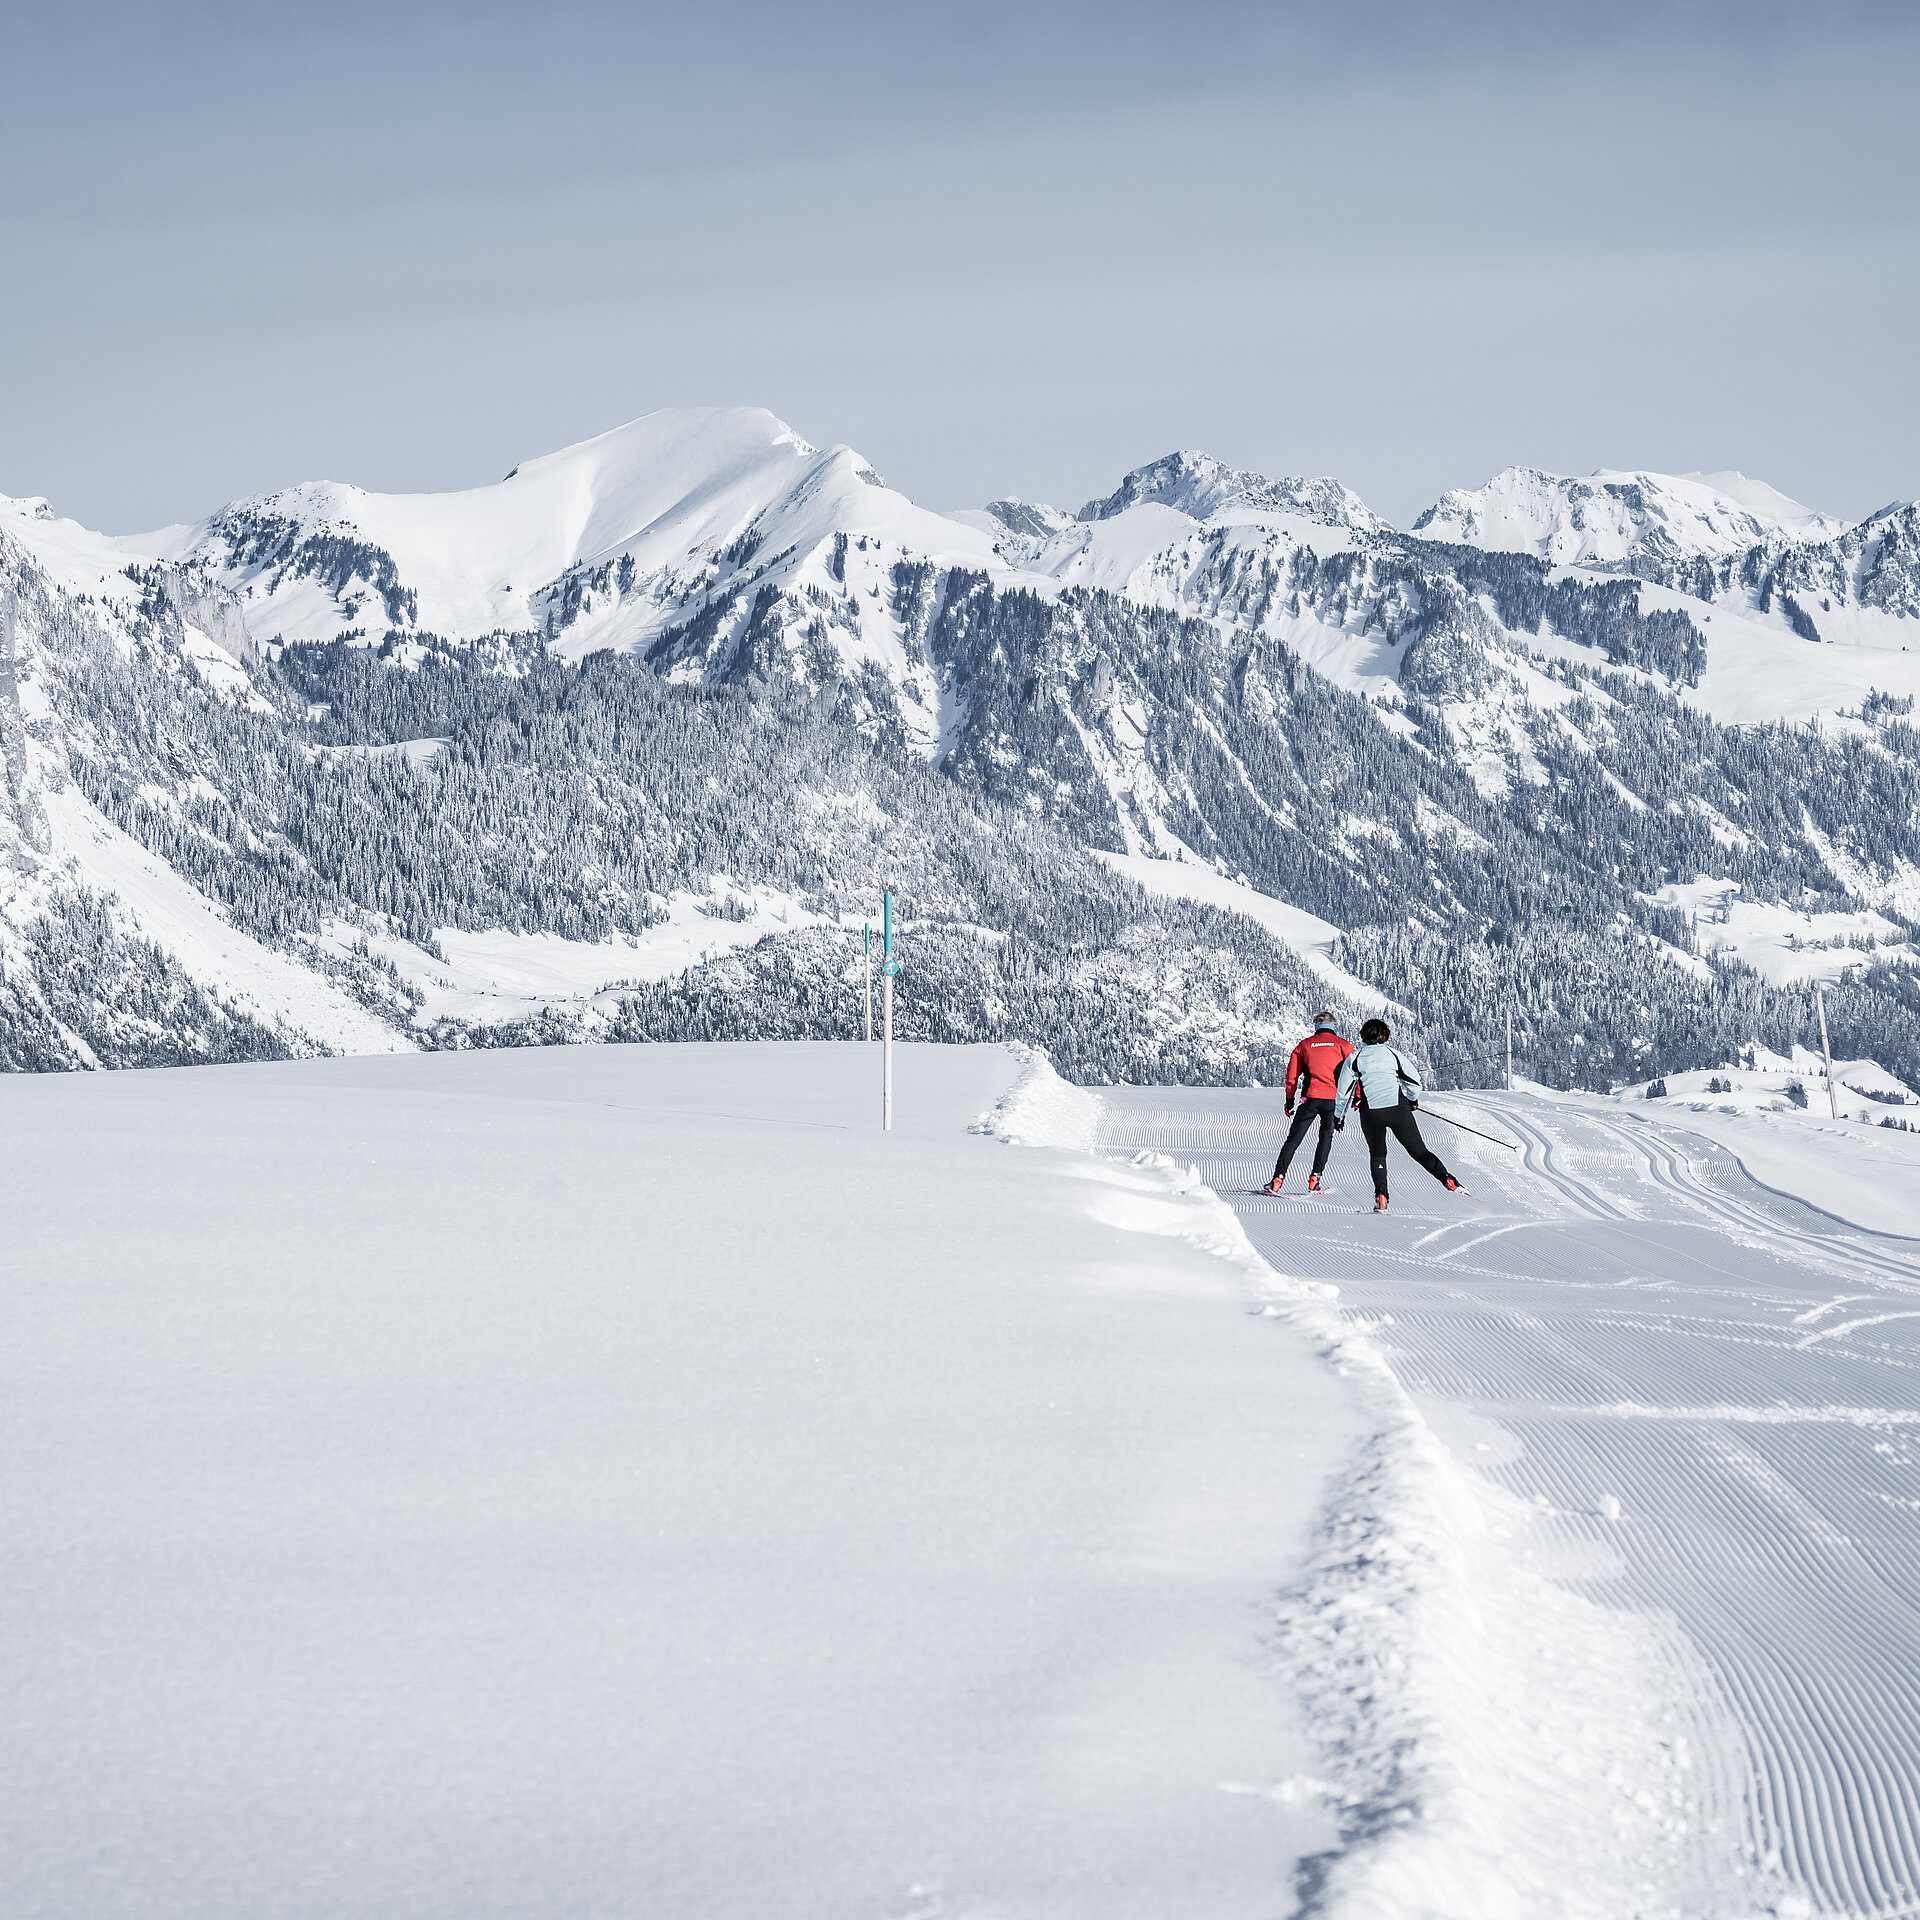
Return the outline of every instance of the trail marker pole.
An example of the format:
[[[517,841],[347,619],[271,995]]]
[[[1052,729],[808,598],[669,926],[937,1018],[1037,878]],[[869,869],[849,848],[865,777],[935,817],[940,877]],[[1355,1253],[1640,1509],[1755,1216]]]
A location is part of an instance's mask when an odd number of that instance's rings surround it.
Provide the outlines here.
[[[871,925],[867,922],[863,934],[863,956],[865,988],[864,1040],[870,1045],[873,1038],[873,1011]]]
[[[883,1130],[891,1131],[893,1123],[893,998],[894,980],[900,964],[894,953],[892,897],[890,892],[883,894],[883,951],[882,968],[883,1022]]]
[[[1513,1092],[1512,1013],[1511,997],[1506,1010],[1506,1091]]]
[[[1816,982],[1814,991],[1821,1035],[1831,1113],[1836,1120],[1840,1117],[1838,1109],[1837,1094],[1827,1024],[1824,1011],[1824,983]]]

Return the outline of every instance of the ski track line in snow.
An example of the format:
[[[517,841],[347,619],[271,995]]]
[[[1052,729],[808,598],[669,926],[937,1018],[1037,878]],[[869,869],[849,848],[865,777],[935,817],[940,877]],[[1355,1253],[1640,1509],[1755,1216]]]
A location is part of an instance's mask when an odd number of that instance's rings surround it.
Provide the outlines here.
[[[1486,1492],[1488,1533],[1506,1550],[1472,1563],[1487,1588],[1470,1596],[1493,1624],[1515,1563],[1552,1571],[1554,1588],[1587,1604],[1559,1624],[1593,1633],[1595,1617],[1641,1628],[1603,1714],[1657,1713],[1669,1742],[1687,1728],[1689,1833],[1641,1850],[1590,1904],[1608,1915],[1817,1913],[1886,1916],[1920,1912],[1920,1432],[1920,1268],[1900,1240],[1867,1232],[1753,1182],[1727,1150],[1674,1129],[1533,1096],[1476,1095],[1471,1110],[1522,1142],[1522,1157],[1451,1136],[1435,1143],[1473,1189],[1473,1214],[1395,1152],[1393,1213],[1357,1219],[1354,1202],[1369,1190],[1364,1158],[1342,1135],[1323,1195],[1226,1196],[1275,1268],[1339,1288],[1328,1308],[1383,1358],[1419,1410]],[[1191,1160],[1222,1191],[1264,1178],[1283,1127],[1276,1094],[1114,1089],[1106,1096],[1109,1151],[1157,1146]],[[1559,1682],[1600,1640],[1539,1648],[1520,1636],[1493,1643],[1526,1685],[1510,1742],[1537,1757],[1593,1737]],[[1495,1901],[1392,1906],[1388,1831],[1351,1826],[1346,1879],[1312,1911],[1492,1914]],[[1516,1834],[1530,1806],[1579,1872],[1585,1787],[1572,1780],[1555,1803],[1550,1759],[1534,1783],[1504,1779]],[[1337,1778],[1366,1731],[1337,1723],[1327,1773]],[[1661,1805],[1673,1778],[1653,1766],[1646,1789]],[[1431,1827],[1459,1813],[1443,1796],[1425,1811]],[[1458,1765],[1488,1765],[1465,1734]],[[1633,1751],[1631,1728],[1614,1727],[1616,1749]],[[1550,1912],[1588,1912],[1572,1893]]]
[[[1742,1169],[1736,1170],[1759,1194],[1770,1195],[1833,1225],[1834,1231],[1822,1234],[1799,1231],[1700,1174],[1693,1154],[1650,1122],[1625,1123],[1595,1116],[1591,1123],[1620,1139],[1626,1148],[1640,1157],[1651,1179],[1671,1193],[1693,1201],[1706,1215],[1763,1236],[1773,1245],[1799,1250],[1821,1272],[1831,1271],[1837,1253],[1842,1253],[1864,1273],[1920,1291],[1920,1262],[1898,1251],[1903,1242],[1888,1236],[1883,1247],[1859,1237],[1861,1230],[1796,1198],[1752,1182]]]

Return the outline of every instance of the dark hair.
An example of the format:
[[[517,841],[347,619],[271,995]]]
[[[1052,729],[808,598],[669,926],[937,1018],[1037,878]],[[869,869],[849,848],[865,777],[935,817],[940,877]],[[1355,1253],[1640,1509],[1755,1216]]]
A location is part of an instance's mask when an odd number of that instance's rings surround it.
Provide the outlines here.
[[[1376,1018],[1369,1020],[1362,1025],[1359,1037],[1363,1044],[1373,1045],[1387,1043],[1392,1035],[1386,1021]]]

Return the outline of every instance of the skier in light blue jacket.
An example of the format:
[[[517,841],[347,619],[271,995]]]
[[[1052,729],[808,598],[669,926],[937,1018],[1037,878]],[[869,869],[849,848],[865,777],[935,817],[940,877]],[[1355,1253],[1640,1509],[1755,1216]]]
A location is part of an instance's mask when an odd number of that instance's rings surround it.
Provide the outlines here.
[[[1369,1154],[1376,1195],[1376,1211],[1386,1211],[1389,1203],[1386,1163],[1386,1138],[1391,1131],[1411,1156],[1451,1192],[1460,1191],[1459,1182],[1422,1139],[1414,1113],[1423,1088],[1418,1071],[1390,1042],[1391,1032],[1384,1020],[1372,1019],[1360,1028],[1361,1047],[1340,1066],[1336,1088],[1336,1125],[1344,1126],[1345,1111],[1357,1102]]]

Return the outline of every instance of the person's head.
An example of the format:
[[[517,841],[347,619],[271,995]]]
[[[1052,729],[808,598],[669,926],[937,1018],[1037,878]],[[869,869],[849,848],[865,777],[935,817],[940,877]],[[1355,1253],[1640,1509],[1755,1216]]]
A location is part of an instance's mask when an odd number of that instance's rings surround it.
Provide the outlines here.
[[[1363,1044],[1374,1045],[1387,1043],[1391,1038],[1390,1028],[1386,1022],[1375,1017],[1364,1023],[1360,1030],[1360,1038]]]
[[[1337,1024],[1334,1014],[1329,1010],[1322,1010],[1314,1015],[1315,1030],[1336,1028]]]

